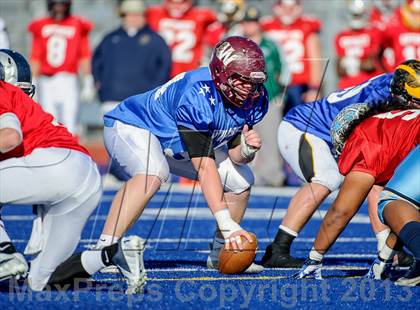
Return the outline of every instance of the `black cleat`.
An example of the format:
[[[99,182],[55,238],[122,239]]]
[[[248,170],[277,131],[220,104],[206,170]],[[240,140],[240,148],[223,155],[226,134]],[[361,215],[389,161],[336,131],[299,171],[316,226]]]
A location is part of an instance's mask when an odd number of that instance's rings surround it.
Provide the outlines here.
[[[285,268],[301,268],[305,260],[293,257],[290,254],[280,250],[277,244],[273,243],[268,245],[266,249],[265,253],[261,261],[261,262],[264,267]]]
[[[420,261],[416,260],[415,260],[408,271],[403,277],[398,279],[395,283],[396,285],[403,286],[415,286],[420,285]]]
[[[400,267],[409,267],[413,264],[414,260],[413,256],[409,254],[403,250],[396,255],[397,256],[396,265]]]

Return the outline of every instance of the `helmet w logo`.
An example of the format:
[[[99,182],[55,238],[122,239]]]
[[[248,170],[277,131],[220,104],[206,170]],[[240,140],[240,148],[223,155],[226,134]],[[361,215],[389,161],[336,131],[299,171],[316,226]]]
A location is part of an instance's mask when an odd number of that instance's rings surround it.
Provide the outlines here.
[[[221,45],[220,45],[216,52],[216,55],[218,59],[222,61],[225,66],[227,66],[233,61],[234,61],[239,58],[239,55],[236,55],[234,49],[229,42],[225,42]]]

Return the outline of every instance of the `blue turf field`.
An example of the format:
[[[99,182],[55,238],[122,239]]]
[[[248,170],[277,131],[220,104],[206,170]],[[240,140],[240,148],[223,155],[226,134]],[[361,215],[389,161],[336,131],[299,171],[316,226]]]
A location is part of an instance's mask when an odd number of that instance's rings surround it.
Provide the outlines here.
[[[96,283],[80,283],[80,289],[63,292],[31,293],[24,284],[0,282],[0,309],[18,308],[49,309],[75,308],[86,309],[99,307],[106,308],[124,308],[128,307],[157,309],[252,308],[352,308],[361,307],[365,309],[388,308],[420,309],[420,287],[402,288],[394,286],[392,282],[366,280],[362,278],[375,255],[376,241],[371,231],[366,206],[364,206],[331,250],[325,261],[323,272],[324,281],[289,279],[298,270],[283,270],[267,269],[259,275],[225,276],[204,267],[214,228],[214,221],[201,195],[191,195],[187,193],[162,190],[153,200],[144,213],[141,219],[130,232],[147,239],[145,262],[149,274],[145,295],[129,296],[123,295],[124,283],[119,274],[100,274],[95,277]],[[261,259],[264,249],[275,233],[281,218],[286,210],[290,195],[253,194],[242,226],[246,229],[255,232],[259,240],[259,250],[257,254],[257,261]],[[16,207],[5,206],[2,211],[6,227],[19,250],[23,251],[31,230],[32,209],[26,206]],[[99,235],[114,192],[107,191],[100,206],[92,216],[84,230],[78,251],[92,245]],[[323,204],[320,212],[316,214],[299,236],[292,249],[294,254],[300,257],[306,257],[317,231],[321,219],[331,200]]]

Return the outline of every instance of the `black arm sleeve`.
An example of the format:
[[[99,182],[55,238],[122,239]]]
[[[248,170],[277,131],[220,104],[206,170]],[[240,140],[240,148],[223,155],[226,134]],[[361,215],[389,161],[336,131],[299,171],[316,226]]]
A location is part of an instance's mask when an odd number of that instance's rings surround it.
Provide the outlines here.
[[[240,132],[234,136],[227,144],[228,145],[228,149],[232,149],[239,145],[240,145],[241,141],[241,132]]]
[[[179,133],[182,140],[186,146],[190,158],[201,157],[209,157],[215,159],[215,155],[212,143],[212,137],[208,134],[203,132],[199,132],[188,128],[183,126],[178,126]]]

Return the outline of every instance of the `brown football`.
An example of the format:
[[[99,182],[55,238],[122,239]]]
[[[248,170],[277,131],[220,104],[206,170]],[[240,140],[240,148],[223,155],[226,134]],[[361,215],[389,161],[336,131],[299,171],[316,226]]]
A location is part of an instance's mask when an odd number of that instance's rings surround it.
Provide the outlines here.
[[[219,261],[218,268],[220,273],[227,274],[236,274],[241,273],[247,269],[253,262],[256,255],[256,251],[258,246],[258,242],[256,237],[254,233],[249,233],[253,239],[253,243],[249,243],[247,239],[243,236],[242,239],[243,251],[239,251],[235,252],[232,250],[227,250],[224,246],[219,255]]]

